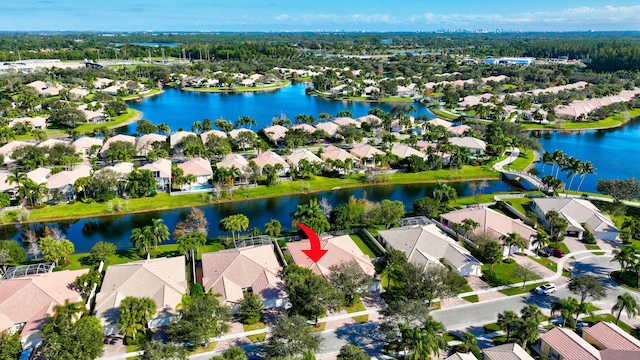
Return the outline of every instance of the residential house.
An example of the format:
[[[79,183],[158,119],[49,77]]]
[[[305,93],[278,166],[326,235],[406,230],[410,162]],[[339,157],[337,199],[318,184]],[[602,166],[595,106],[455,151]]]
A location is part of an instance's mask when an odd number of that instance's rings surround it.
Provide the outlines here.
[[[359,128],[361,124],[357,121],[349,117],[338,117],[331,121],[340,127],[354,126]]]
[[[177,131],[179,132],[172,133],[169,137],[169,141],[171,148],[177,148],[180,142],[185,138],[192,135],[193,136],[198,137],[195,133],[187,131]]]
[[[316,123],[315,128],[318,130],[324,130],[329,136],[330,137],[335,138],[337,134],[339,130],[339,126],[336,124],[332,122],[321,122],[317,124]]]
[[[398,158],[403,159],[414,155],[424,159],[426,158],[426,154],[406,144],[400,143],[394,143],[391,149],[391,154],[398,156]]]
[[[588,343],[599,349],[602,359],[606,360],[610,358],[609,354],[617,353],[620,359],[629,359],[640,358],[640,341],[622,329],[616,324],[604,321],[602,321],[591,327],[584,328],[582,336]]]
[[[28,123],[34,128],[32,129],[41,130],[45,130],[47,127],[47,119],[43,117],[22,117],[18,118],[15,118],[10,121],[8,125],[9,128],[14,128],[17,124],[22,123]]]
[[[311,125],[307,124],[299,124],[294,126],[293,127],[292,125],[291,130],[295,130],[300,129],[307,132],[311,134],[315,132],[317,129]]]
[[[239,128],[241,129],[235,129],[229,132],[229,137],[235,140],[237,140],[239,134],[243,132],[250,132],[254,134],[255,136],[255,132],[249,129],[243,128]],[[241,148],[249,148],[253,146],[253,144],[251,143],[246,143],[238,142],[238,146]]]
[[[70,90],[69,89],[69,94],[72,99],[81,99],[88,95],[89,93],[89,91],[85,89],[81,88],[74,88]]]
[[[150,171],[153,177],[156,181],[158,190],[166,191],[170,191],[171,187],[171,176],[172,164],[170,160],[166,159],[158,159],[151,163],[146,164],[140,167],[139,170],[146,170]]]
[[[515,343],[508,343],[502,345],[486,348],[482,350],[484,356],[484,360],[534,360],[534,358],[525,351],[519,344]]]
[[[428,123],[433,125],[434,126],[442,126],[446,128],[452,127],[454,125],[450,122],[439,118],[433,118],[435,119],[428,120]]]
[[[81,154],[82,156],[86,156],[90,154],[92,148],[97,147],[97,149],[102,148],[103,144],[103,138],[97,138],[84,136],[79,138],[72,142],[72,146],[76,149],[76,152]]]
[[[519,219],[514,219],[506,216],[486,207],[482,206],[462,209],[440,215],[440,221],[445,225],[468,237],[472,238],[479,234],[485,234],[497,241],[501,241],[502,237],[514,232],[519,234],[525,243],[525,248],[530,250],[536,247],[533,238],[537,231],[523,222]],[[466,219],[470,219],[479,224],[477,228],[471,232],[466,234],[464,229],[460,225]],[[512,253],[520,251],[516,246],[508,250]]]
[[[363,89],[363,91],[365,96],[371,96],[375,94],[380,94],[380,90],[378,87],[372,86],[368,86]]]
[[[284,143],[285,136],[288,131],[286,127],[279,125],[274,125],[267,127],[263,128],[262,130],[265,135],[273,144],[278,145]]]
[[[382,122],[382,120],[378,117],[374,115],[369,114],[358,118],[356,120],[360,122],[361,124],[366,122],[367,123],[371,125],[381,126]]]
[[[331,145],[323,149],[325,150],[320,154],[321,159],[327,163],[339,161],[345,162],[348,161],[352,161],[353,164],[357,164],[360,160],[346,151],[333,145]]]
[[[71,144],[67,141],[62,140],[58,139],[48,139],[39,143],[37,146],[41,148],[45,148],[43,147],[50,148],[54,146],[54,145],[61,144],[67,145]]]
[[[41,184],[46,182],[51,172],[51,170],[47,168],[40,168],[40,167],[26,173],[28,178],[32,181],[37,184]]]
[[[201,140],[203,144],[207,144],[209,140],[208,140],[210,135],[212,135],[221,138],[227,138],[227,134],[219,130],[210,130],[202,133],[200,135]]]
[[[461,353],[457,352],[445,358],[445,360],[477,360],[477,359],[474,354],[470,352],[468,353]]]
[[[278,164],[282,166],[282,170],[277,174],[280,176],[284,176],[290,171],[290,166],[281,156],[270,150],[269,150],[262,153],[255,158],[253,160],[259,170],[260,173],[262,173],[263,169],[266,165],[270,165],[275,167]]]
[[[249,163],[243,155],[232,153],[227,155],[224,159],[219,162],[215,164],[217,168],[223,168],[228,169],[235,168],[241,171],[245,171],[245,169],[249,167]]]
[[[165,326],[171,321],[176,310],[177,305],[181,303],[183,295],[187,293],[186,265],[184,256],[169,258],[159,258],[139,261],[122,264],[110,265],[107,269],[99,292],[96,297],[95,306],[95,314],[102,321],[104,335],[109,335],[118,333],[117,321],[119,316],[118,309],[122,300],[127,296],[138,297],[147,297],[153,299],[156,305],[157,316],[147,324],[152,328]]]
[[[583,199],[569,198],[534,198],[531,207],[538,218],[545,228],[549,229],[549,225],[546,219],[546,215],[549,211],[554,210],[558,212],[560,216],[567,220],[567,235],[576,237],[582,239],[584,233],[587,229],[593,233],[596,238],[608,241],[612,241],[618,239],[620,232],[615,225],[610,216],[601,212],[597,207],[587,200]]]
[[[25,146],[34,145],[36,145],[35,144],[31,142],[21,141],[11,141],[1,147],[0,148],[0,153],[4,158],[5,165],[6,164],[11,163],[15,161],[11,157],[14,151]]]
[[[478,260],[462,245],[448,236],[434,224],[431,223],[426,225],[415,225],[402,227],[379,231],[379,238],[381,242],[388,250],[395,249],[405,253],[409,261],[425,268],[429,266],[442,266],[443,264],[448,266],[462,276],[482,276],[481,269],[482,263]]]
[[[323,160],[307,149],[294,149],[290,155],[285,156],[286,161],[290,164],[292,168],[297,168],[299,163],[302,159],[306,159],[310,163],[316,163],[323,164]]]
[[[347,95],[347,85],[345,84],[340,84],[340,85],[330,88],[329,91],[328,91],[331,96],[346,95]]]
[[[371,145],[367,144],[359,143],[361,144],[355,144],[351,150],[350,153],[360,159],[362,165],[368,167],[375,167],[375,156],[378,155],[382,156],[386,155],[384,152]]]
[[[54,306],[64,305],[66,301],[73,303],[82,301],[81,296],[73,286],[75,279],[89,271],[88,269],[70,271],[66,270],[11,278],[0,281],[0,331],[7,330],[19,332],[25,347],[29,347],[40,342],[42,335],[40,330],[47,317],[54,315]]]
[[[74,199],[76,195],[75,184],[76,180],[83,177],[91,176],[92,170],[90,166],[85,164],[81,164],[70,170],[66,170],[52,175],[47,179],[46,186],[49,190],[53,191],[57,190],[61,192],[63,198],[67,201]]]
[[[35,81],[25,85],[34,88],[40,95],[47,96],[55,96],[59,95],[60,91],[60,90],[65,89],[60,85],[50,85],[42,81]]]
[[[136,148],[138,155],[142,156],[146,156],[150,151],[154,149],[153,145],[156,141],[161,143],[166,142],[167,137],[166,136],[154,133],[146,134],[140,137],[137,141]]]
[[[119,134],[108,138],[104,143],[100,151],[101,154],[107,151],[112,143],[120,141],[127,142],[135,145],[137,139],[133,136],[121,134]]]
[[[317,274],[327,278],[331,272],[329,268],[334,265],[337,265],[344,262],[355,261],[364,273],[374,277],[375,275],[375,269],[369,257],[363,253],[353,241],[349,235],[343,235],[334,237],[324,238],[320,240],[320,248],[329,251],[317,262],[313,262],[302,250],[311,248],[309,240],[304,240],[286,243],[288,250],[292,257],[294,263],[299,266],[309,268]]]
[[[471,129],[471,127],[467,125],[459,125],[455,126],[452,126],[446,129],[453,136],[457,137],[461,137],[466,136],[466,135]]]
[[[274,254],[272,245],[260,245],[230,249],[202,254],[202,276],[201,283],[206,292],[210,291],[221,295],[221,302],[228,304],[236,311],[238,305],[247,293],[252,293],[261,297],[263,301],[263,308],[267,309],[285,306],[287,297],[281,275],[281,268]]]
[[[486,148],[486,143],[482,140],[471,137],[452,137],[448,139],[449,143],[456,146],[467,148],[472,154],[481,156],[485,154]]]
[[[393,119],[391,123],[391,129],[390,127],[391,132],[398,133],[406,130],[413,129],[415,123],[415,119],[413,116],[409,116],[408,119],[408,123],[406,123],[400,119],[398,118]]]
[[[96,78],[96,80],[94,80],[93,85],[96,89],[101,89],[107,86],[113,82],[113,80],[106,78]]]
[[[118,174],[123,177],[125,177],[130,174],[133,170],[135,165],[131,162],[121,162],[114,165],[104,167],[98,171],[110,170]]]
[[[402,97],[411,97],[415,95],[416,94],[415,87],[415,83],[410,85],[414,85],[414,87],[408,86],[404,86],[398,85],[396,86],[396,90],[397,96]]]
[[[556,327],[545,333],[540,336],[540,353],[553,359],[564,360],[603,360],[600,355],[600,352],[585,340],[572,331],[561,327]]]
[[[183,172],[184,176],[190,175],[194,175],[196,179],[195,183],[189,184],[188,185],[190,188],[193,184],[200,185],[204,185],[208,184],[213,175],[213,171],[209,160],[205,159],[201,157],[197,157],[186,161],[177,165]]]

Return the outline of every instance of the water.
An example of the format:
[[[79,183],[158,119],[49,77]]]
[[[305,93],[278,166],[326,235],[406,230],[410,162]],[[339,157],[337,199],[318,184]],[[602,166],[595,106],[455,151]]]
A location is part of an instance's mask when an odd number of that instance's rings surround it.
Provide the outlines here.
[[[180,45],[176,43],[167,43],[147,42],[134,42],[130,44],[133,45],[141,46],[154,47],[161,47],[159,46],[168,47],[177,47]]]
[[[350,196],[363,197],[373,201],[380,201],[384,199],[403,201],[407,210],[411,210],[414,199],[432,195],[434,184],[407,184],[405,185],[373,186],[327,191],[314,194],[303,194],[216,204],[201,207],[209,222],[209,238],[217,237],[226,234],[218,229],[218,223],[222,218],[235,214],[245,214],[250,220],[249,228],[257,227],[264,231],[264,225],[273,219],[280,220],[284,230],[290,229],[292,220],[291,213],[295,211],[298,204],[306,203],[313,198],[321,199],[326,198],[333,207],[347,202]],[[98,217],[65,221],[6,226],[0,227],[0,239],[19,239],[22,232],[29,228],[39,232],[46,226],[60,228],[67,238],[74,243],[76,252],[88,252],[97,241],[113,242],[120,249],[126,249],[131,247],[129,239],[133,228],[150,225],[153,218],[162,218],[172,232],[179,220],[187,215],[189,208],[188,208],[134,214]],[[484,190],[485,193],[511,190],[503,181],[488,181],[489,187]],[[472,195],[468,188],[469,182],[450,183],[456,189],[460,197]]]
[[[167,123],[174,132],[179,128],[190,130],[193,122],[208,118],[215,120],[222,117],[234,123],[241,116],[248,115],[255,119],[258,125],[252,129],[257,130],[270,125],[274,116],[284,115],[293,122],[296,115],[303,114],[311,115],[317,118],[319,114],[325,112],[333,115],[342,110],[351,110],[355,118],[366,115],[368,110],[378,107],[385,111],[391,111],[391,103],[373,103],[349,101],[339,101],[310,96],[305,94],[306,86],[303,82],[271,91],[226,93],[211,93],[166,89],[162,94],[135,102],[130,102],[129,107],[143,112],[143,118],[148,120],[155,124]],[[413,115],[425,115],[433,117],[427,106],[419,103],[409,103],[417,108]],[[123,133],[128,134],[135,134],[135,123],[118,130]]]
[[[623,127],[603,130],[592,130],[577,132],[544,132],[533,135],[539,137],[541,144],[545,151],[552,152],[557,149],[564,151],[568,155],[584,161],[588,160],[592,162],[596,169],[595,175],[586,175],[581,190],[587,192],[596,192],[597,178],[610,179],[615,178],[624,179],[632,177],[640,177],[640,147],[638,143],[640,139],[640,118],[635,118]],[[535,168],[538,173],[543,175],[550,175],[551,166],[545,164],[543,172],[543,165],[540,161]],[[571,191],[576,189],[580,180],[577,176],[573,181]],[[561,172],[560,178],[568,185],[569,179]]]

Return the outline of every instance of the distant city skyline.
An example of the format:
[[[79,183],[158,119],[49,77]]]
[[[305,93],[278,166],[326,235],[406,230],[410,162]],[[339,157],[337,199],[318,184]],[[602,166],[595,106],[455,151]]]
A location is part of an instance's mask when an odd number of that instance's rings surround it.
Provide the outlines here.
[[[334,0],[316,1],[302,0],[294,1],[272,0],[154,0],[115,0],[95,2],[81,2],[73,0],[23,0],[4,3],[0,12],[0,31],[254,31],[408,31],[473,30],[477,29],[513,31],[613,31],[640,30],[640,6],[636,0],[619,0],[605,2],[594,0],[540,0],[527,2],[488,0],[453,0],[437,2],[422,0],[370,1],[354,0],[338,1]]]

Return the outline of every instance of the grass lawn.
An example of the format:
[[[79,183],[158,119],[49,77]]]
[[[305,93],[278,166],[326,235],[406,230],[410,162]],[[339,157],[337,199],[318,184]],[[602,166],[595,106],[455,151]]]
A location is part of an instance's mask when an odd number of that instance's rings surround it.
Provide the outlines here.
[[[472,303],[480,302],[479,301],[478,295],[472,295],[461,298]]]
[[[326,322],[321,322],[317,325],[309,325],[311,328],[313,333],[314,332],[321,332],[325,330],[326,326]]]
[[[611,314],[601,314],[599,315],[598,315],[582,318],[583,321],[591,323],[596,323],[602,321],[610,322],[611,323],[615,323],[616,321],[616,317]],[[629,325],[621,321],[618,324],[619,327],[625,331],[625,332],[630,333],[633,331],[633,328]]]
[[[509,204],[518,211],[522,214],[526,214],[528,212],[526,211],[531,211],[530,204],[532,203],[532,199],[530,198],[512,198],[508,199],[503,200]]]
[[[267,334],[268,333],[263,333],[259,334],[245,336],[253,343],[261,343],[265,341]]]
[[[490,323],[492,324],[487,324],[483,326],[483,327],[485,334],[488,334],[496,332],[501,330],[500,326],[496,323]]]
[[[190,349],[190,354],[194,355],[195,354],[210,352],[214,350],[217,344],[217,342],[209,342],[206,347],[200,346],[194,347]]]
[[[494,265],[493,268],[493,273],[489,276],[489,263],[482,266],[483,277],[486,278],[490,286],[499,286],[517,283],[522,282],[522,280],[513,276],[514,271],[521,266],[514,261],[513,263],[506,263],[502,262]],[[534,276],[528,281],[540,279],[540,276]]]
[[[245,332],[262,329],[266,328],[266,325],[262,322],[257,322],[257,323],[249,325],[243,325],[243,327]],[[261,334],[250,335],[246,337],[254,343],[257,343],[264,342],[266,337],[267,333],[259,333]]]
[[[586,249],[589,250],[599,250],[601,249],[598,245],[594,244],[585,244]]]
[[[528,166],[532,164],[535,158],[534,153],[532,150],[526,150],[525,154],[521,153],[520,153],[519,157],[513,162],[509,165],[510,169],[521,171],[528,167]]]
[[[519,286],[508,289],[500,290],[498,291],[501,293],[508,296],[511,296],[519,294],[527,293],[531,291],[535,288],[541,284],[535,283],[531,283],[533,284],[528,284],[523,288]]]
[[[371,258],[375,258],[376,256],[372,248],[370,248],[358,234],[350,234],[350,236],[355,243],[358,247],[363,253]]]
[[[583,122],[572,122],[568,121],[560,124],[523,124],[524,127],[528,129],[557,129],[574,130],[597,129],[614,127],[622,124],[625,120],[622,113],[617,113],[600,121],[581,123]],[[628,112],[628,119],[640,116],[640,109],[635,109]]]
[[[623,272],[618,270],[611,273],[611,279],[618,284],[627,289],[631,290],[638,291],[638,288],[636,288],[638,281],[635,275],[627,271]]]
[[[360,324],[363,323],[367,323],[369,319],[369,315],[362,315],[360,316],[356,316],[352,317],[353,320]]]
[[[139,111],[129,108],[125,113],[114,118],[113,121],[106,122],[93,124],[87,124],[81,125],[76,128],[80,133],[86,133],[91,132],[95,129],[102,127],[115,128],[122,126],[128,123],[136,120],[141,117],[141,113]]]
[[[282,81],[272,85],[258,86],[238,86],[230,88],[228,87],[199,88],[187,87],[183,88],[183,90],[195,91],[210,92],[252,92],[264,90],[275,89],[289,85],[291,83],[288,81]]]
[[[438,107],[439,106],[432,106],[434,107],[429,107],[430,111],[437,116],[448,120],[454,120],[458,119],[458,116],[441,111]]]
[[[366,309],[366,308],[362,303],[360,300],[352,306],[344,309],[348,312],[346,313],[353,313],[363,311],[367,310]]]

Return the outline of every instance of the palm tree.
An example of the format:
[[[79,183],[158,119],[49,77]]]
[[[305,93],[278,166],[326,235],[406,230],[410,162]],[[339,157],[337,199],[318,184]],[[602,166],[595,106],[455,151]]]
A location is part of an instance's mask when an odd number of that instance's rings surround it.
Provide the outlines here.
[[[538,338],[540,333],[538,328],[539,326],[539,322],[534,321],[530,319],[525,320],[523,319],[518,322],[517,336],[521,341],[521,347],[526,348],[528,343],[534,343]]]
[[[504,312],[498,314],[497,323],[501,330],[505,331],[507,337],[505,342],[509,342],[510,336],[513,331],[517,329],[517,322],[519,319],[518,315],[513,311],[509,310],[505,310]]]
[[[251,129],[252,126],[257,125],[257,121],[250,116],[245,116],[247,115],[244,116],[240,116],[236,122],[235,125],[236,129],[238,127],[243,127]]]
[[[472,219],[468,218],[464,218],[462,222],[462,227],[465,231],[465,237],[469,237],[469,234],[474,232],[480,225],[480,224]]]
[[[193,129],[191,130],[197,134],[199,134],[202,132],[203,128],[203,123],[200,121],[195,121],[192,125],[191,129]]]
[[[158,243],[160,243],[164,241],[169,240],[170,236],[169,234],[169,230],[167,226],[162,219],[152,219],[151,232],[152,236],[153,236],[152,240],[154,244],[157,252],[158,247]]]
[[[542,320],[544,315],[543,314],[541,310],[537,305],[533,304],[528,304],[521,309],[521,317],[523,320],[530,319],[537,323],[538,325]]]
[[[21,185],[30,180],[27,175],[26,173],[20,173],[19,169],[15,168],[10,171],[11,175],[7,175],[6,182],[11,185],[16,184],[16,188],[20,188]]]
[[[560,299],[556,301],[551,304],[551,316],[554,316],[558,311],[563,319],[563,327],[566,327],[566,323],[567,319],[571,319],[573,322],[573,315],[578,311],[580,304],[576,298],[572,297],[569,297],[564,299]]]
[[[162,123],[157,125],[157,128],[160,133],[166,134],[168,135],[171,131],[171,130],[168,124],[164,123]]]
[[[617,310],[616,324],[618,324],[621,315],[624,310],[626,310],[626,313],[629,318],[632,318],[636,316],[640,313],[640,307],[636,299],[630,293],[626,292],[623,294],[617,296],[617,300],[616,304],[612,307],[611,312],[613,315]]]
[[[544,165],[552,165],[553,163],[553,154],[545,151],[542,156],[542,160],[541,158],[543,164],[542,171],[544,174]],[[553,167],[552,169],[552,174],[553,172]]]
[[[434,188],[433,193],[433,198],[439,202],[446,207],[449,201],[457,199],[457,194],[456,189],[445,183],[441,182],[437,182]]]
[[[150,249],[150,244],[153,238],[153,235],[151,231],[151,226],[146,226],[142,228],[136,228],[132,229],[131,233],[130,240],[133,246],[141,250],[146,255],[148,260],[150,258],[149,247]]]
[[[510,258],[511,253],[511,249],[513,246],[517,246],[519,250],[520,249],[525,247],[525,245],[524,241],[521,236],[517,233],[516,232],[512,232],[502,236],[503,244],[503,246],[507,248],[508,252],[508,258]]]
[[[556,164],[557,166],[555,177],[557,179],[561,168],[565,163],[567,158],[566,154],[563,151],[559,150],[555,150],[552,155],[553,155],[553,159],[555,164],[554,169]]]
[[[622,225],[622,229],[626,229],[629,243],[630,242],[635,239],[640,235],[640,220],[639,220],[635,218],[626,218]]]
[[[621,271],[625,271],[631,264],[635,263],[638,255],[636,248],[632,246],[624,246],[619,249],[615,249],[612,253],[614,256],[611,261],[616,261],[620,263]]]
[[[581,187],[583,182],[586,175],[591,174],[595,174],[596,169],[590,161],[586,161],[582,163],[582,167],[580,171],[580,181],[576,191],[576,193],[578,193]]]
[[[568,191],[570,191],[571,186],[574,179],[577,174],[581,171],[582,167],[582,161],[573,157],[568,157],[562,169],[564,171],[567,173],[567,177],[571,179],[567,188],[567,192],[566,196],[568,196]]]
[[[265,224],[265,231],[269,234],[271,238],[274,238],[280,234],[281,230],[282,227],[280,222],[276,219],[272,219],[271,221]]]
[[[539,255],[539,250],[547,246],[549,242],[549,238],[546,232],[541,229],[537,229],[537,231],[535,235],[533,235],[533,243],[537,245],[536,250],[536,254]]]

